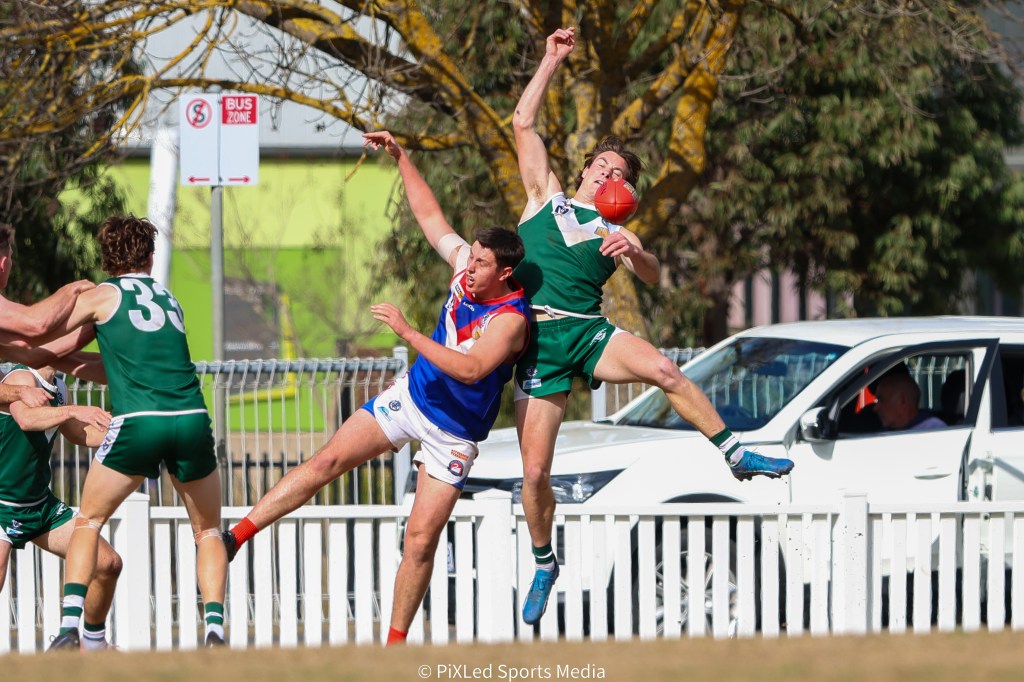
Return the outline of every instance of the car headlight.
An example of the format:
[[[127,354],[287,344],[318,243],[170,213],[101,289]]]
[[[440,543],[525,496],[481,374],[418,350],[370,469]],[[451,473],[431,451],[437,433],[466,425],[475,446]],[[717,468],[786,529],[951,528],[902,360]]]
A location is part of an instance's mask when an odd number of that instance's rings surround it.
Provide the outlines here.
[[[593,472],[567,475],[551,476],[550,481],[556,503],[565,504],[576,504],[585,502],[623,470],[612,470],[614,471]],[[518,504],[522,503],[522,480],[516,480],[512,487],[512,502]]]

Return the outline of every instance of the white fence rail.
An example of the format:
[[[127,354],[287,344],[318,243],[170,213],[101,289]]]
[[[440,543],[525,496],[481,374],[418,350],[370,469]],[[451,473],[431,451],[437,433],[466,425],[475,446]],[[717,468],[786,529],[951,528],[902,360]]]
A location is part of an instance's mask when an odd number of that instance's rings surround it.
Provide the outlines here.
[[[962,503],[921,507],[870,504],[854,494],[834,505],[758,506],[727,504],[683,504],[585,509],[564,505],[558,509],[556,538],[563,567],[552,604],[536,629],[522,623],[518,607],[533,575],[532,557],[521,507],[504,498],[460,501],[438,551],[429,591],[410,632],[409,641],[431,643],[527,640],[766,636],[845,633],[1024,628],[1024,571],[1012,570],[1024,560],[1024,503]],[[227,607],[229,642],[233,648],[381,643],[386,637],[406,506],[306,506],[255,537],[230,566]],[[108,536],[125,561],[109,624],[114,642],[123,649],[192,649],[200,643],[201,619],[194,572],[195,548],[183,508],[151,506],[144,495],[135,494],[113,518]],[[0,651],[32,652],[43,649],[59,626],[62,562],[34,548],[16,553],[0,602]],[[238,519],[244,508],[228,508],[226,519]]]

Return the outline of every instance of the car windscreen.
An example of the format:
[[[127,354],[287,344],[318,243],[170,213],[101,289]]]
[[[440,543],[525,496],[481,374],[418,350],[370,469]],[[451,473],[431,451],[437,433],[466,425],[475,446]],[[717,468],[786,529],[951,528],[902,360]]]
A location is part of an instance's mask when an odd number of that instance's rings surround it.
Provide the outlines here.
[[[743,431],[761,428],[814,379],[846,351],[848,347],[794,339],[754,337],[742,337],[723,347],[704,354],[685,368],[684,373],[701,388],[731,430]],[[675,413],[662,390],[647,392],[617,420],[617,424],[683,430],[693,428]]]

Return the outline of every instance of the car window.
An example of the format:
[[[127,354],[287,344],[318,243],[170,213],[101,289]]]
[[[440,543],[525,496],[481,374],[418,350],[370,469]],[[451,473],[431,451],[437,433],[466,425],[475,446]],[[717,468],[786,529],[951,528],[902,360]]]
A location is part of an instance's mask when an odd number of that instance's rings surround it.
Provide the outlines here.
[[[1000,364],[1002,369],[1002,393],[1004,398],[1001,402],[993,396],[992,405],[992,421],[993,427],[1024,428],[1024,347],[1001,345],[999,353]]]
[[[967,378],[969,374],[970,356],[962,351],[915,354],[900,358],[874,359],[853,373],[846,385],[853,391],[842,390],[841,394],[853,394],[841,407],[838,426],[839,437],[867,433],[942,428],[962,424],[970,397]],[[883,362],[890,367],[880,376],[868,383],[868,374],[875,362]]]
[[[685,367],[684,373],[702,389],[730,429],[741,431],[761,428],[827,367],[849,349],[843,346],[791,339],[752,337],[742,337],[717,350],[706,353]],[[658,428],[683,429],[692,428],[675,413],[663,392],[658,390],[646,394],[628,408],[615,423]]]

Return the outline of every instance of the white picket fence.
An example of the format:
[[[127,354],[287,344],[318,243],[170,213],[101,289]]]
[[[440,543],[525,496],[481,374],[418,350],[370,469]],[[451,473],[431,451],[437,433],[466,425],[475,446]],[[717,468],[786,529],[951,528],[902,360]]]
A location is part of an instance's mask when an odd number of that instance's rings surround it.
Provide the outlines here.
[[[536,629],[522,623],[518,607],[532,577],[532,556],[522,508],[503,497],[460,501],[438,552],[428,593],[410,632],[410,642],[447,642],[701,637],[818,635],[881,632],[1024,628],[1024,571],[1011,570],[1024,562],[1024,503],[964,503],[923,506],[869,504],[864,496],[850,495],[833,505],[761,506],[726,504],[681,504],[607,508],[559,506],[556,522],[562,573],[550,608]],[[404,522],[409,506],[306,506],[255,537],[230,566],[227,611],[229,642],[233,648],[367,644],[386,639]],[[124,650],[196,648],[201,635],[192,535],[183,508],[151,506],[145,495],[132,495],[109,525],[108,536],[125,561],[109,623],[114,642]],[[35,549],[17,552],[0,599],[0,651],[38,652],[58,630],[62,562]],[[228,507],[224,518],[232,523],[248,510]]]

